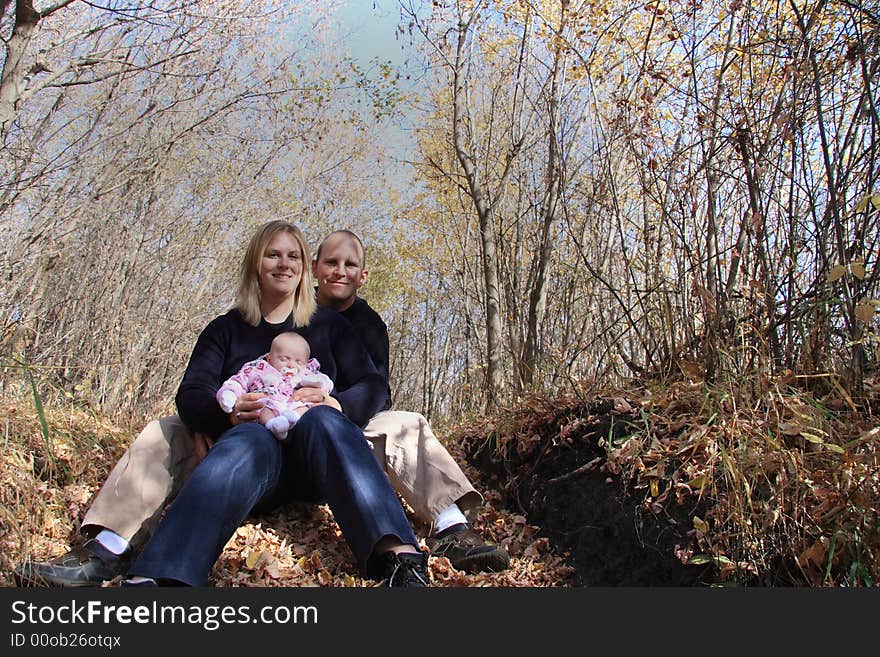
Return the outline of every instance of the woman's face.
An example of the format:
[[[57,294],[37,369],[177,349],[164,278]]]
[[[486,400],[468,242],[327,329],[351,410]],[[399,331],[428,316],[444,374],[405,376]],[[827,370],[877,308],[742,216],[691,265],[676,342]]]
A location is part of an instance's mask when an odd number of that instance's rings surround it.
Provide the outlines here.
[[[292,234],[285,232],[279,232],[269,242],[260,261],[259,274],[259,284],[262,298],[286,298],[294,294],[301,279],[303,263],[301,249],[298,242]]]

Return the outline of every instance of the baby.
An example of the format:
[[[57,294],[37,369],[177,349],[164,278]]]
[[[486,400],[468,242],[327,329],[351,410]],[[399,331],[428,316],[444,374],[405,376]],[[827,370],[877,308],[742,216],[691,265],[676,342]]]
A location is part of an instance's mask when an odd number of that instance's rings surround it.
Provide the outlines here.
[[[248,392],[260,392],[268,394],[262,400],[264,404],[259,417],[260,422],[278,438],[283,439],[289,430],[310,406],[310,404],[293,400],[292,396],[295,389],[302,386],[317,387],[328,393],[333,389],[333,382],[319,370],[320,365],[316,359],[310,359],[310,348],[308,342],[297,333],[290,331],[278,335],[271,343],[270,352],[259,359],[246,363],[239,372],[228,379],[216,393],[217,400],[226,413],[231,413],[238,398]]]

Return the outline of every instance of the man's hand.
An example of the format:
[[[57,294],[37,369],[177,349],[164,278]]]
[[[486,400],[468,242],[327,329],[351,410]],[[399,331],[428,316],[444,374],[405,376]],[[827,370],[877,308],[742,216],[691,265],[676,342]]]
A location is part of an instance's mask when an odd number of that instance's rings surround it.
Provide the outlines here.
[[[267,395],[264,393],[246,393],[239,398],[229,416],[230,421],[233,426],[246,422],[257,421],[265,402],[261,400]]]
[[[196,432],[192,435],[194,443],[194,450],[199,462],[204,459],[212,445],[213,447],[214,440],[204,434]]]

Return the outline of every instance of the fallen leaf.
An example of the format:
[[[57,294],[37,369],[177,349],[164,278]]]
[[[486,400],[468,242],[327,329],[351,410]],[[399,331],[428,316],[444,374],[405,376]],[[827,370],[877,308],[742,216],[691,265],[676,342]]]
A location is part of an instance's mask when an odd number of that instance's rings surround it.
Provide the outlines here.
[[[829,540],[825,537],[820,537],[808,548],[801,553],[798,557],[798,562],[801,567],[805,567],[811,563],[818,567],[824,563],[827,547],[826,543]]]
[[[784,422],[777,425],[781,433],[788,436],[794,436],[801,435],[803,428],[799,425],[795,423],[784,423]]]
[[[687,482],[688,486],[694,489],[702,489],[708,482],[708,477],[705,475],[700,475]]]
[[[267,575],[273,579],[279,579],[281,576],[281,572],[280,565],[277,559],[272,559],[265,567],[265,571]]]

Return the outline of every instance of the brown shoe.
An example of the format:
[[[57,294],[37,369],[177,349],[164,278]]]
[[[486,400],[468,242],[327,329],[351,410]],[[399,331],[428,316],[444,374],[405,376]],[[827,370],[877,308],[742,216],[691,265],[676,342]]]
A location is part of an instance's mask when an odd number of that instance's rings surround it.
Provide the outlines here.
[[[482,571],[489,571],[496,572],[509,568],[510,558],[506,551],[498,545],[486,542],[469,524],[461,523],[447,528],[426,540],[431,556],[445,556],[456,569],[471,573]]]

